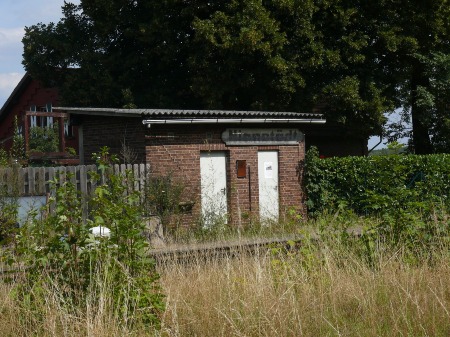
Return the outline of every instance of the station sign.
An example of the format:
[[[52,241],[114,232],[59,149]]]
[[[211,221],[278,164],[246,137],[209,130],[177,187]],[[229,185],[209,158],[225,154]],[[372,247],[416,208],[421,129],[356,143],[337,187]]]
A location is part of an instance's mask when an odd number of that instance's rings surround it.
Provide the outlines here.
[[[222,134],[222,140],[228,145],[296,145],[304,140],[304,134],[297,129],[289,129],[285,128],[279,129],[269,128],[271,129],[255,128],[227,128]]]

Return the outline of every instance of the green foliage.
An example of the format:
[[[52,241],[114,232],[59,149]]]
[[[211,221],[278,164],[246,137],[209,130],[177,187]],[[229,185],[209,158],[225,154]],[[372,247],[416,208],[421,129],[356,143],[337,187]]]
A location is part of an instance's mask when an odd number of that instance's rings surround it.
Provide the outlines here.
[[[9,160],[7,151],[3,150],[5,149],[0,148],[0,167],[4,167],[8,166]]]
[[[136,108],[136,106],[133,101],[133,96],[131,90],[127,88],[128,89],[122,89],[122,94],[124,103],[123,108],[126,109],[132,109]]]
[[[37,79],[50,83],[59,83],[65,105],[83,106],[184,108],[197,109],[279,110],[308,112],[318,103],[328,104],[324,111],[328,120],[363,135],[380,134],[385,120],[383,114],[404,106],[405,117],[413,124],[415,153],[428,153],[440,148],[440,144],[430,140],[430,134],[444,140],[434,117],[437,78],[449,83],[440,70],[446,67],[430,67],[430,62],[444,61],[441,65],[448,64],[450,25],[450,11],[447,0],[399,3],[395,0],[365,1],[342,0],[312,1],[275,0],[221,1],[210,2],[166,0],[121,1],[86,0],[77,5],[65,2],[61,22],[46,24],[40,23],[26,28],[24,40],[24,67]],[[75,66],[78,71],[54,72],[55,68],[67,69]],[[393,139],[399,137],[398,130],[391,130]],[[401,133],[408,132],[401,126]]]
[[[146,215],[156,215],[162,219],[163,223],[167,223],[169,217],[180,212],[179,206],[181,201],[181,196],[185,187],[179,182],[175,181],[171,174],[165,176],[157,177],[150,174],[146,178],[145,192],[143,206]]]
[[[428,209],[430,203],[438,202],[448,206],[450,201],[448,193],[450,189],[450,156],[445,154],[420,156],[416,155],[396,155],[365,157],[352,157],[320,159],[311,149],[307,156],[307,170],[306,174],[309,212],[313,212],[334,209],[340,203],[347,203],[348,207],[361,214],[374,212],[388,208],[397,209],[412,209],[423,210]]]
[[[18,170],[21,165],[14,160],[11,162],[12,157],[5,151],[0,151],[0,168],[7,167],[11,173],[8,177],[8,181],[0,187],[0,245],[13,245],[18,225],[17,219],[18,215],[19,177]]]
[[[58,152],[59,148],[59,141],[58,124],[56,123],[49,127],[41,127],[37,126],[30,128],[29,145],[30,151],[41,152]]]
[[[9,156],[12,163],[15,163],[20,162],[25,159],[26,156],[25,151],[25,143],[23,137],[19,132],[19,129],[17,116],[15,116],[14,121],[14,130],[13,141],[12,146],[9,152]]]
[[[442,135],[432,118],[436,95],[436,79],[443,73],[428,65],[437,60],[436,55],[448,64],[450,24],[450,10],[446,0],[419,3],[409,2],[400,4],[394,0],[371,1],[333,0],[324,1],[262,0],[207,2],[172,0],[158,1],[86,0],[77,5],[65,3],[63,7],[64,18],[56,24],[37,24],[26,28],[24,40],[24,66],[37,80],[59,83],[65,104],[84,106],[185,108],[294,111],[309,112],[316,103],[328,104],[324,110],[328,121],[363,135],[380,134],[385,120],[383,113],[402,107],[414,130],[414,143],[417,153],[428,153],[441,146],[430,141],[429,135]],[[67,69],[76,66],[78,71],[54,72],[55,68]],[[394,130],[393,138],[401,136]]]
[[[90,177],[98,183],[90,205],[89,219],[84,219],[82,198],[77,192],[69,177],[60,181],[57,179],[52,183],[61,185],[52,199],[54,210],[41,220],[35,218],[24,225],[18,234],[16,253],[27,268],[24,281],[17,289],[17,296],[31,311],[40,309],[35,304],[42,300],[39,290],[46,284],[54,284],[61,290],[62,305],[81,307],[85,306],[89,296],[101,296],[101,292],[89,291],[98,286],[97,282],[100,278],[107,283],[111,300],[111,310],[121,317],[128,317],[121,323],[131,328],[134,324],[143,324],[154,327],[160,327],[160,314],[164,308],[163,296],[158,285],[159,276],[155,269],[154,261],[147,257],[149,246],[142,234],[145,226],[140,216],[139,195],[129,187],[134,185],[133,176],[130,171],[124,176],[114,174],[110,165],[114,160],[109,155],[107,148],[103,148],[97,155],[99,172]],[[93,227],[100,227],[100,231],[110,229],[110,236],[95,236],[89,229]],[[127,315],[133,312],[132,319]]]
[[[418,86],[417,104],[430,112],[427,119],[429,121],[430,127],[431,141],[433,146],[434,152],[441,152],[450,153],[450,110],[447,103],[450,102],[450,53],[446,54],[439,52],[425,57],[420,55],[416,55],[425,65],[425,72],[430,79],[429,86]]]
[[[377,216],[381,222],[376,230],[376,235],[388,235],[395,242],[405,240],[412,245],[430,244],[438,237],[448,235],[450,224],[443,214],[448,214],[450,207],[450,156],[446,154],[438,155],[398,155],[363,157],[354,157],[319,159],[315,150],[311,150],[307,155],[306,188],[308,199],[307,204],[310,215],[314,216],[325,213],[343,213],[354,212],[360,215]]]
[[[396,107],[403,107],[404,120],[412,124],[412,133],[401,126],[399,134],[395,129],[391,131],[397,138],[405,134],[412,136],[414,149],[416,154],[425,154],[440,151],[439,146],[429,139],[440,133],[434,128],[433,123],[441,124],[443,121],[442,117],[435,118],[433,104],[437,78],[444,79],[445,74],[443,65],[448,64],[448,55],[450,55],[450,46],[448,37],[450,36],[450,7],[446,0],[438,0],[430,2],[404,2],[400,5],[395,1],[386,0],[370,3],[374,10],[373,16],[379,15],[377,28],[378,32],[378,38],[373,49],[376,53],[379,65],[392,96],[396,101]],[[430,66],[430,62],[437,61],[436,55],[446,56],[447,62],[441,63],[440,67]],[[449,79],[447,71],[447,77],[444,81],[448,83]]]
[[[195,33],[193,44],[198,51],[189,55],[190,65],[195,72],[203,75],[192,77],[193,87],[206,106],[213,107],[243,108],[255,110],[273,108],[277,106],[284,105],[291,99],[291,95],[301,86],[304,80],[296,70],[296,64],[283,55],[283,49],[288,42],[286,36],[275,13],[277,4],[273,2],[275,8],[265,5],[260,1],[249,0],[244,2],[234,1],[222,5],[202,18],[196,17],[193,21],[193,26]],[[214,62],[217,67],[211,67]],[[219,71],[226,68],[228,71]]]
[[[0,215],[0,246],[7,245],[11,244],[15,239],[15,235],[18,229],[18,225],[16,220],[17,216],[17,204],[14,202],[9,202],[2,199],[0,202],[0,208],[1,206]]]
[[[387,147],[390,152],[390,154],[400,154],[404,149],[404,145],[400,143],[397,141],[393,141],[388,144]]]
[[[66,147],[65,149],[66,153],[70,156],[76,156],[77,154],[76,155],[76,150],[74,148],[70,147]]]
[[[387,144],[387,148],[377,149],[379,150],[374,150],[369,153],[369,156],[383,156],[397,154],[407,154],[408,152],[408,146],[404,144],[402,144],[397,141],[393,141],[393,142]]]
[[[327,103],[330,108],[324,109],[328,119],[363,135],[381,132],[384,111],[392,111],[396,105],[398,81],[389,70],[398,68],[386,57],[398,43],[397,27],[391,28],[389,20],[398,17],[397,6],[390,12],[393,1],[375,3],[334,0],[328,1],[261,1],[257,0],[224,2],[156,1],[86,0],[77,5],[66,3],[63,7],[63,18],[60,22],[47,24],[40,23],[27,28],[24,40],[24,66],[34,77],[48,83],[59,83],[65,105],[123,107],[142,107],[155,106],[166,108],[265,110],[310,112],[312,107],[318,103]],[[65,69],[76,66],[77,71],[53,72],[55,68]]]

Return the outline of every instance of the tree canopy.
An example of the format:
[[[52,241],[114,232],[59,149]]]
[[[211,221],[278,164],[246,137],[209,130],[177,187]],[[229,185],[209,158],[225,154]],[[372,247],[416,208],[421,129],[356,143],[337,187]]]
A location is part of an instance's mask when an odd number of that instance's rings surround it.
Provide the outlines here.
[[[425,0],[421,1],[393,0],[381,1],[383,12],[387,16],[383,19],[385,28],[380,30],[385,42],[379,51],[385,55],[389,78],[389,82],[395,85],[395,97],[397,105],[403,107],[405,120],[412,124],[411,135],[415,152],[422,154],[440,151],[450,151],[450,139],[446,139],[446,145],[442,144],[442,132],[450,132],[448,122],[445,130],[445,119],[450,119],[450,110],[445,111],[444,106],[450,102],[449,90],[450,80],[449,66],[450,54],[450,5],[447,0]],[[439,112],[436,107],[440,105]],[[437,123],[441,125],[436,128]],[[447,86],[447,90],[442,89]],[[435,95],[439,90],[439,95]]]
[[[422,104],[419,94],[425,92],[437,97],[435,91],[440,90],[435,106],[441,103],[442,92],[432,74],[436,72],[431,63],[436,54],[444,61],[449,53],[449,12],[447,0],[410,1],[402,0],[384,0],[373,2],[358,0],[240,0],[209,2],[194,0],[81,0],[80,6],[65,2],[61,22],[27,27],[24,39],[24,66],[34,77],[48,83],[56,82],[60,88],[64,104],[82,106],[260,110],[310,112],[317,106],[321,107],[328,120],[365,137],[381,133],[385,118],[382,114],[403,106],[412,114],[416,150],[420,152],[436,151],[433,141],[436,123],[429,120],[443,117],[431,108]],[[440,78],[438,83],[448,83],[450,79]]]

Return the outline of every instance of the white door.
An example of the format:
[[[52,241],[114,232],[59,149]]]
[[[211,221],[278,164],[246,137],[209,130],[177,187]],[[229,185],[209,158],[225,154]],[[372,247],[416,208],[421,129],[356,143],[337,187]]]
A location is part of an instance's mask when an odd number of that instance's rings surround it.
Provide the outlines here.
[[[226,224],[227,220],[227,199],[226,176],[226,157],[224,152],[202,152],[200,158],[201,188],[201,200],[203,225],[207,227]]]
[[[258,154],[258,166],[259,188],[259,199],[260,219],[261,223],[278,220],[279,212],[278,178],[278,151],[260,151]]]

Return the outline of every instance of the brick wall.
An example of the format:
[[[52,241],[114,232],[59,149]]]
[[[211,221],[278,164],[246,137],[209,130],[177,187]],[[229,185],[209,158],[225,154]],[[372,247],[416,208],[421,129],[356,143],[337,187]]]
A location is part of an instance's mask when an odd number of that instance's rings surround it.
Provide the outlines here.
[[[221,134],[228,127],[216,125],[212,126],[201,125],[163,126],[154,125],[147,131],[146,148],[146,161],[150,164],[153,175],[160,175],[171,174],[175,180],[182,181],[185,187],[184,202],[195,202],[192,215],[185,218],[186,223],[195,221],[201,213],[200,192],[200,154],[204,151],[225,151],[227,158],[227,179],[229,222],[234,225],[243,224],[253,218],[258,218],[259,210],[258,169],[258,151],[270,150],[278,151],[279,169],[279,192],[280,212],[281,216],[290,209],[294,209],[301,213],[305,212],[300,176],[299,162],[304,159],[304,143],[291,146],[226,146],[221,139]],[[249,174],[244,178],[237,178],[236,169],[236,160],[246,160]]]
[[[121,162],[125,161],[120,154],[124,143],[133,151],[136,156],[135,163],[145,163],[144,127],[141,122],[140,118],[105,117],[97,116],[83,116],[82,122],[83,128],[83,140],[84,164],[91,164],[95,162],[92,158],[92,153],[98,153],[101,147],[106,146],[110,147],[110,153],[118,155]]]
[[[124,140],[138,155],[137,162],[145,162],[150,165],[151,175],[156,176],[164,176],[170,174],[175,182],[180,183],[184,186],[183,202],[195,202],[191,214],[187,214],[177,219],[182,226],[191,225],[198,221],[201,213],[200,191],[200,156],[202,152],[219,151],[225,152],[227,160],[227,188],[229,223],[233,225],[245,224],[259,217],[258,151],[277,151],[279,164],[279,205],[281,220],[288,210],[294,209],[300,213],[305,213],[304,198],[301,186],[301,175],[299,163],[304,159],[304,141],[297,145],[287,146],[226,146],[221,137],[222,132],[229,126],[219,125],[153,125],[149,130],[143,127],[139,118],[128,118],[92,116],[84,116],[82,121],[84,138],[85,164],[92,163],[91,153],[98,152],[101,147],[106,145],[110,147],[112,153],[119,154]],[[245,178],[238,178],[236,172],[236,160],[246,160],[247,174]],[[283,127],[277,124],[277,128]],[[249,128],[261,126],[256,125]]]

